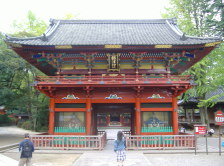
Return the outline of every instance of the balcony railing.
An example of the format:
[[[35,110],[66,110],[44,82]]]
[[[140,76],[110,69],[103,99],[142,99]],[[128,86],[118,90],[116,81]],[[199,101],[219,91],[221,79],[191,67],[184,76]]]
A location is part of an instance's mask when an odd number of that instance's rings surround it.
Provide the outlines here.
[[[131,75],[128,75],[124,76],[37,76],[35,84],[87,84],[91,85],[96,84],[101,84],[101,85],[105,84],[109,85],[118,84],[128,85],[133,84],[133,85],[138,84],[167,84],[178,83],[189,84],[191,80],[191,76],[180,76],[174,75],[166,76],[168,75],[158,76],[143,76]]]

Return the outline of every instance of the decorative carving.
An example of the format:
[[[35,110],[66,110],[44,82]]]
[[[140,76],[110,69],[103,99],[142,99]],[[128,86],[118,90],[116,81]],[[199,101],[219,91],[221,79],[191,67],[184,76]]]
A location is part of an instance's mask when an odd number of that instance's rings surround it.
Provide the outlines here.
[[[93,53],[89,54],[83,53],[85,56],[84,55],[84,59],[86,62],[86,66],[89,70],[90,69],[95,65],[93,64],[94,58],[94,54],[95,54],[97,53]]]
[[[155,48],[172,48],[172,45],[155,45]]]
[[[157,127],[161,124],[164,124],[166,122],[161,121],[156,117],[151,117],[147,120],[149,121],[144,122],[146,126],[151,125],[153,127]]]
[[[67,96],[62,98],[63,99],[79,99],[79,98],[72,94],[68,94]]]
[[[71,49],[73,47],[70,45],[57,45],[56,44],[55,49]]]
[[[122,99],[122,97],[118,97],[117,94],[110,94],[110,96],[109,97],[105,97],[105,99]]]
[[[64,120],[64,125],[60,127],[67,127],[71,128],[78,127],[82,127],[83,125],[81,121],[77,116],[73,115],[70,119],[71,120],[65,121]]]
[[[134,65],[133,63],[134,68],[138,69],[141,65],[141,60],[143,59],[143,55],[146,53],[142,52],[144,53],[132,53],[133,55],[132,59],[134,60]]]
[[[148,99],[163,98],[166,98],[159,95],[161,94],[153,94],[153,95],[148,97]]]
[[[86,92],[86,98],[90,98],[91,94],[91,91],[95,88],[88,86],[87,86],[83,88]]]
[[[122,45],[106,45],[103,47],[108,48],[122,48]]]
[[[214,42],[212,43],[207,43],[206,42],[205,47],[213,47],[221,43],[222,42]]]

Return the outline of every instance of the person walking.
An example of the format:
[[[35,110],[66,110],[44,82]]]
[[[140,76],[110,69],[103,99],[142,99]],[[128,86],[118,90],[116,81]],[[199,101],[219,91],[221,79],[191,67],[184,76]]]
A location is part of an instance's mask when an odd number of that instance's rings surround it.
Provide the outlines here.
[[[116,152],[117,156],[117,160],[118,166],[123,166],[123,164],[126,158],[126,154],[125,149],[126,148],[125,143],[124,136],[122,132],[120,131],[118,131],[117,136],[117,138],[114,143],[114,151]]]
[[[20,160],[18,166],[31,166],[31,162],[32,154],[34,151],[34,146],[32,142],[30,141],[30,137],[28,133],[27,132],[24,136],[24,140],[19,143],[19,150],[21,153]]]

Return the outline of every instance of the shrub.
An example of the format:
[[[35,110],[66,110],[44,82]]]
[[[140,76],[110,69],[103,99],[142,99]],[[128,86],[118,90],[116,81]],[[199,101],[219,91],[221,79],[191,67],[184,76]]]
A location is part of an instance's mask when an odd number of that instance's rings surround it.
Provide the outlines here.
[[[11,122],[12,122],[10,118],[5,114],[6,115],[0,115],[0,124],[11,124]]]
[[[48,127],[47,126],[43,126],[39,128],[38,127],[37,131],[42,132],[48,132]]]
[[[22,128],[28,130],[32,130],[33,129],[33,125],[31,121],[27,120],[29,121],[26,121],[22,122],[21,127]]]

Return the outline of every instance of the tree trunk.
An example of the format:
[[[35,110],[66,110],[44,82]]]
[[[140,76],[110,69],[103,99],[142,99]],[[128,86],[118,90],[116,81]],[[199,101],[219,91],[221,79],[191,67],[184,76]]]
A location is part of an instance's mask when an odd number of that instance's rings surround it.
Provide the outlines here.
[[[210,128],[209,119],[208,121],[208,116],[207,107],[201,107],[199,108],[200,112],[200,115],[202,124],[204,124],[208,126],[208,128]]]
[[[200,116],[202,124],[206,124],[206,120],[204,107],[200,107],[199,109],[200,113]]]

